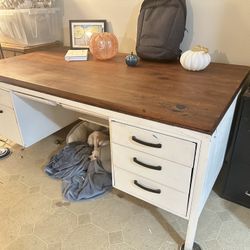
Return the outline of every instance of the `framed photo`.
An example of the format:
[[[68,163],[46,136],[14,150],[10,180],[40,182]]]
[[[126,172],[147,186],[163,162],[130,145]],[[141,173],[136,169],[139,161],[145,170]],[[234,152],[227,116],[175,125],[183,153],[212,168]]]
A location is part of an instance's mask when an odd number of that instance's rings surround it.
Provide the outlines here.
[[[70,30],[70,40],[71,48],[74,49],[80,49],[89,48],[89,42],[91,37],[93,33],[98,33],[105,32],[106,30],[106,20],[69,20]]]

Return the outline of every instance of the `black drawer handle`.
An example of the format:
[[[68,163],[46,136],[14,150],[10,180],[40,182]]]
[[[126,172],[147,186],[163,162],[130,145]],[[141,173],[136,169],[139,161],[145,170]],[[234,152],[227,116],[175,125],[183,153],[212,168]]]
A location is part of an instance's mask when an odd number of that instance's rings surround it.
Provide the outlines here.
[[[0,110],[0,113],[3,113],[3,110]]]
[[[245,194],[246,196],[250,197],[250,191],[246,191]]]
[[[150,169],[160,171],[162,170],[162,167],[160,166],[154,166],[146,164],[136,159],[138,158],[134,157],[133,160],[136,164],[137,162],[137,164]]]
[[[144,186],[140,184],[139,184],[137,180],[134,180],[134,184],[142,189],[147,191],[150,192],[158,194],[162,193],[161,192],[161,190],[159,189],[151,189]]]
[[[140,144],[151,147],[156,148],[162,148],[162,144],[155,144],[142,141],[138,139],[134,136],[132,136],[132,140]]]

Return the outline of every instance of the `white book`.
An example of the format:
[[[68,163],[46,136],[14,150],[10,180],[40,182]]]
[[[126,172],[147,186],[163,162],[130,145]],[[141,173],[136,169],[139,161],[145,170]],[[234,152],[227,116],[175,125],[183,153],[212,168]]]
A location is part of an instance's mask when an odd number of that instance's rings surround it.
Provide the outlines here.
[[[65,56],[65,60],[68,61],[81,61],[88,60],[88,50],[86,49],[82,49],[84,50],[68,50]]]

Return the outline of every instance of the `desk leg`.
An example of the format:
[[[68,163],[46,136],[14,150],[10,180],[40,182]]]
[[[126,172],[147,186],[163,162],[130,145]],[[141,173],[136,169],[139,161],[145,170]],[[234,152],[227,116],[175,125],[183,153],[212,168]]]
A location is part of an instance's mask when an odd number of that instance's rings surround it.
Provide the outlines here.
[[[201,248],[198,244],[194,242],[195,238],[196,231],[199,217],[198,215],[197,218],[190,218],[188,225],[186,236],[185,243],[186,244],[181,247],[181,250],[201,250]]]
[[[195,242],[194,242],[193,246],[193,250],[202,250],[200,246]],[[183,244],[180,249],[180,250],[184,250],[185,249],[184,244]]]

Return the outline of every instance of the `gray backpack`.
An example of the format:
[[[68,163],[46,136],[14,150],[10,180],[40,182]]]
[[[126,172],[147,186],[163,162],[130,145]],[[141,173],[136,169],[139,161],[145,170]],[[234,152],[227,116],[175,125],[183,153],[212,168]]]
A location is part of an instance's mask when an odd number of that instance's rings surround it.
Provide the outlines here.
[[[143,4],[142,2],[140,13],[138,18],[137,33],[136,51],[138,56],[143,59],[147,60],[166,61],[175,60],[180,57],[181,53],[179,46],[183,39],[185,30],[186,20],[186,4],[185,0],[144,0]]]

